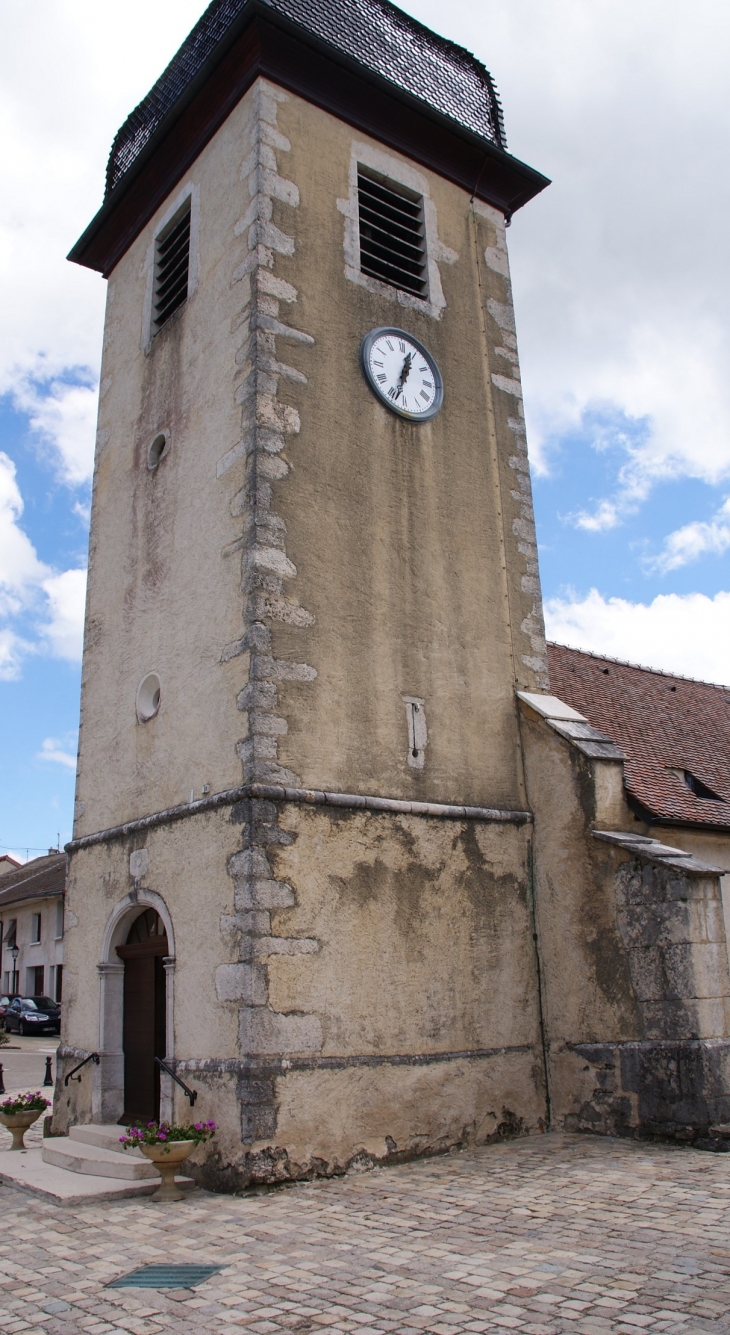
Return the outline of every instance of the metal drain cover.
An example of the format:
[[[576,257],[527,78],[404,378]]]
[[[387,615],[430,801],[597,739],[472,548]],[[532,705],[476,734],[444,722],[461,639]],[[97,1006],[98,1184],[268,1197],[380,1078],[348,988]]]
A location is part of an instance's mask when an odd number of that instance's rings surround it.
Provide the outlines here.
[[[170,1265],[160,1264],[143,1266],[109,1283],[106,1287],[136,1287],[156,1289],[179,1288],[194,1288],[221,1270],[222,1266],[210,1265]]]

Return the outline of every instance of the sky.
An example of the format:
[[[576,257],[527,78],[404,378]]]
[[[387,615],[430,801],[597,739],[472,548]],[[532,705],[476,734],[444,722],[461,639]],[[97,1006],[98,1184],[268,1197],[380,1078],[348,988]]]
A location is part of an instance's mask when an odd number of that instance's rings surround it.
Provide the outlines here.
[[[509,150],[551,177],[551,187],[514,217],[508,234],[531,457],[548,635],[564,643],[707,680],[730,683],[730,284],[727,66],[730,42],[730,8],[717,0],[522,0],[407,0],[405,11],[472,51],[491,69],[503,99]],[[2,0],[0,7],[0,713],[0,847],[25,859],[71,838],[88,518],[105,283],[98,275],[66,263],[65,255],[101,203],[106,156],[116,130],[160,72],[203,10],[200,0]]]

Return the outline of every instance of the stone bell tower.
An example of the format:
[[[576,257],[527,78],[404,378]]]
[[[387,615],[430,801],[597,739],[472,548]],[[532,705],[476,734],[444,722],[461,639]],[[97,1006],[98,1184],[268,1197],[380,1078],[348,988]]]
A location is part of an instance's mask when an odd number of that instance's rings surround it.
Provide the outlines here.
[[[187,1113],[185,1098],[155,1056],[198,1092],[197,1113],[220,1123],[203,1177],[218,1186],[340,1170],[352,1161],[418,1153],[540,1125],[545,1097],[530,888],[530,832],[515,690],[540,691],[547,681],[528,466],[504,223],[547,182],[506,152],[499,101],[489,74],[471,55],[423,28],[384,0],[214,0],[167,70],[119,132],[111,152],[105,203],[70,256],[109,278],[91,538],[76,825],[70,850],[63,1065],[98,1051],[71,1095],[60,1081],[54,1123]]]

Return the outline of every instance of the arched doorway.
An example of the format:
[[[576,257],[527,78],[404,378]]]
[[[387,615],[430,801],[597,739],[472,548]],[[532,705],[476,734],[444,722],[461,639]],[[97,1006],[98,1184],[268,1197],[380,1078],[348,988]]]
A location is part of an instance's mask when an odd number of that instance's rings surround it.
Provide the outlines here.
[[[123,1010],[124,1094],[124,1113],[121,1121],[153,1120],[159,1117],[160,1091],[159,1068],[153,1058],[166,1056],[166,993],[164,959],[168,954],[168,939],[164,923],[155,908],[146,908],[134,918],[124,943],[116,947],[117,954],[124,963]]]

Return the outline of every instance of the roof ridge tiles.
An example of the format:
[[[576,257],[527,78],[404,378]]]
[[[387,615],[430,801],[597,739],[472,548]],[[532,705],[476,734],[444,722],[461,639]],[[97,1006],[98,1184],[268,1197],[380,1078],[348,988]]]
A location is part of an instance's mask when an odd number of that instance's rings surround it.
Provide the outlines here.
[[[678,673],[673,673],[666,670],[618,658],[554,641],[547,640],[547,644],[551,647],[559,650],[563,649],[597,661],[606,662],[644,672],[681,681],[685,681],[723,691],[730,696],[730,683],[726,684],[716,682],[712,682]]]

